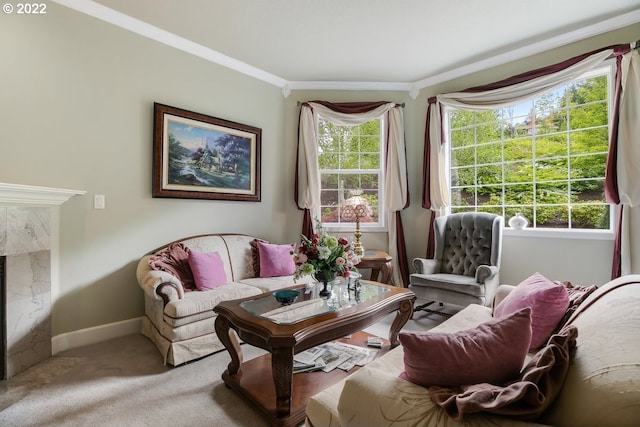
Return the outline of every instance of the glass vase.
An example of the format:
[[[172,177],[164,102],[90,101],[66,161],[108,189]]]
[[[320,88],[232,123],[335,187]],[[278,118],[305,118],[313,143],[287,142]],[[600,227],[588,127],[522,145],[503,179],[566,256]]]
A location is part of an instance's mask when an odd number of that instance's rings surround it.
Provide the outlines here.
[[[314,273],[313,276],[317,281],[323,283],[323,289],[319,293],[320,296],[327,296],[331,295],[331,291],[328,288],[328,283],[336,279],[337,273],[333,271],[327,270],[319,270]]]

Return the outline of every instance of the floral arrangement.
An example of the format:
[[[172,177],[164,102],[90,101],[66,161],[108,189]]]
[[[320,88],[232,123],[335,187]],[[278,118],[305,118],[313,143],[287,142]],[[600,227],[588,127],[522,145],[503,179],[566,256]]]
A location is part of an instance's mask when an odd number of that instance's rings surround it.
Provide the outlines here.
[[[310,239],[303,235],[301,237],[301,242],[297,249],[291,252],[294,258],[296,269],[294,279],[297,279],[304,275],[310,275],[323,276],[331,273],[345,277],[349,277],[350,271],[355,270],[354,266],[360,262],[360,260],[353,250],[352,245],[343,237],[338,238],[327,234],[323,228],[320,221],[316,218],[316,232]]]

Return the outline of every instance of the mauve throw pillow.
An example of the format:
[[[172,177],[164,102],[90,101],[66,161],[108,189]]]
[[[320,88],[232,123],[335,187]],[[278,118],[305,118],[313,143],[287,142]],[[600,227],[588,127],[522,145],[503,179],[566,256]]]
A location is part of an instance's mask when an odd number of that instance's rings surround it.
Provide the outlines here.
[[[502,318],[495,318],[472,329],[451,333],[417,332],[400,332],[399,339],[404,351],[404,370],[399,377],[424,387],[433,385],[448,386],[455,386],[482,383],[500,384],[518,377],[530,344],[531,334],[531,308],[525,308]]]
[[[250,242],[251,250],[252,264],[252,268],[254,275],[253,277],[260,277],[260,260],[258,246],[258,242],[269,243],[265,241],[259,239],[255,239]]]
[[[295,274],[295,264],[291,252],[294,248],[294,244],[286,244],[282,245],[274,244],[258,241],[257,244],[259,254],[260,268],[260,273],[259,277],[273,277],[291,275]]]
[[[531,307],[531,318],[532,336],[529,351],[534,351],[546,344],[546,343],[567,310],[569,303],[569,297],[565,287],[548,279],[539,273],[535,273],[519,284],[494,310],[494,317],[502,317],[526,307]]]
[[[206,253],[191,251],[189,255],[189,265],[192,271],[197,289],[201,291],[206,291],[214,289],[227,282],[224,266],[223,262],[218,252]]]

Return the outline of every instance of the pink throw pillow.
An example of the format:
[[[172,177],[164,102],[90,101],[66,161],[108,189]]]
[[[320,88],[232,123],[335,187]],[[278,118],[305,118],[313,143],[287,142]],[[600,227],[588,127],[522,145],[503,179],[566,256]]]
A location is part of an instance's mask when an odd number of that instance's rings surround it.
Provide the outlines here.
[[[295,274],[295,264],[291,252],[294,248],[294,244],[286,244],[282,245],[274,244],[258,241],[257,244],[259,255],[260,269],[260,273],[259,277],[273,277],[291,275]]]
[[[419,332],[401,332],[398,336],[404,351],[404,370],[399,377],[422,386],[438,385],[443,386],[456,386],[482,383],[501,384],[518,377],[526,356],[531,337],[531,309],[525,308],[503,318],[495,318],[472,329],[451,333]]]
[[[535,273],[519,284],[494,310],[494,317],[501,317],[527,307],[531,308],[532,339],[529,351],[533,351],[545,345],[547,341],[566,312],[569,305],[569,296],[565,287],[548,279],[539,273]]]
[[[189,265],[192,271],[197,289],[201,291],[205,291],[214,289],[227,282],[227,280],[223,262],[218,252],[206,253],[191,251],[189,255]]]

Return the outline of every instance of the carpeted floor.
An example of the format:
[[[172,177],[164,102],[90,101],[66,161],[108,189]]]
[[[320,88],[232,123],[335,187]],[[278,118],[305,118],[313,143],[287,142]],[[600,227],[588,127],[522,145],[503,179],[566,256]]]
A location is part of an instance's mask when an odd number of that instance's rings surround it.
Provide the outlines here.
[[[161,357],[152,343],[142,335],[136,334],[64,352],[6,381],[0,381],[0,426],[24,427],[29,426],[182,426],[198,427],[247,426],[268,426],[258,412],[233,392],[225,387],[220,377],[230,360],[227,352],[223,351],[176,368],[163,365]],[[404,330],[427,330],[446,320],[441,316],[419,312],[405,326]],[[392,314],[366,330],[373,335],[386,337],[393,317]],[[261,355],[265,351],[246,345],[242,345],[245,361]],[[450,313],[456,310],[444,308]]]

